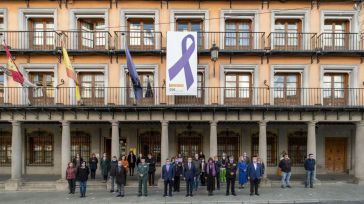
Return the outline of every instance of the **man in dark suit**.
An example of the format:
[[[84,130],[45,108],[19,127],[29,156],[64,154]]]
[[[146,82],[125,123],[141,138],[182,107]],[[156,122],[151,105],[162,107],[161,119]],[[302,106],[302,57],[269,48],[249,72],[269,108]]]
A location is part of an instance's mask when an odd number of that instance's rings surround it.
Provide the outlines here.
[[[123,165],[122,161],[119,160],[118,162],[118,166],[115,173],[116,180],[117,186],[118,184],[119,194],[118,193],[117,197],[124,197],[125,192],[124,190],[126,182],[126,176],[127,172],[124,166]]]
[[[236,178],[237,166],[235,162],[234,164],[234,159],[232,155],[230,158],[229,156],[229,161],[226,166],[226,196],[229,196],[229,190],[231,187],[231,194],[234,196],[236,196],[235,189],[235,182]]]
[[[173,165],[171,164],[169,159],[166,159],[166,163],[162,168],[162,178],[164,181],[164,193],[163,197],[170,196],[171,198],[172,194],[172,187],[175,174]],[[167,196],[167,187],[168,185],[168,190],[169,194]]]
[[[257,161],[257,156],[253,156],[252,163],[250,163],[247,170],[248,174],[248,177],[250,181],[250,196],[252,196],[255,190],[255,195],[259,196],[258,189],[260,181],[262,177],[262,166]]]
[[[190,197],[194,196],[192,194],[194,180],[196,173],[196,169],[192,162],[192,158],[190,157],[189,156],[188,161],[184,166],[184,177],[186,181],[186,188],[187,192],[186,197],[190,196]]]

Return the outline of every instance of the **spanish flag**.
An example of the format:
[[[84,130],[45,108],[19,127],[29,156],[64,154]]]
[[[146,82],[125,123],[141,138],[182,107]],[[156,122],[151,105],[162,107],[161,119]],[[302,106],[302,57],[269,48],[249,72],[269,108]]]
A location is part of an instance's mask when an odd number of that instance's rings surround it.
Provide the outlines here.
[[[76,91],[75,93],[76,97],[76,101],[79,102],[81,101],[80,90],[79,86],[79,82],[77,78],[77,76],[71,63],[66,49],[62,41],[62,49],[63,57],[66,68],[66,72],[68,77],[74,80],[75,84]]]
[[[19,70],[15,63],[9,50],[9,48],[4,41],[4,45],[3,45],[7,56],[8,58],[8,68],[7,68],[9,72],[10,72],[13,79],[15,81],[19,83],[23,86],[24,82],[24,78],[22,73]]]

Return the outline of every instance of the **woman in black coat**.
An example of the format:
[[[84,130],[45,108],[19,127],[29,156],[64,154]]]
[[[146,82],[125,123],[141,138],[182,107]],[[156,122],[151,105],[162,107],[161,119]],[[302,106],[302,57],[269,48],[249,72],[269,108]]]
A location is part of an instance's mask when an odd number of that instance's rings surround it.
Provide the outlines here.
[[[116,182],[118,186],[119,192],[120,193],[116,196],[119,197],[124,197],[125,191],[124,189],[126,184],[126,176],[127,172],[124,166],[123,167],[123,163],[120,159],[118,162],[118,165],[116,169]]]
[[[79,182],[81,196],[79,197],[85,197],[87,183],[88,177],[90,172],[88,166],[87,168],[86,163],[84,160],[79,168],[78,166],[76,177]]]
[[[133,151],[130,151],[130,152],[127,158],[129,165],[130,172],[129,170],[130,177],[131,176],[135,175],[134,174],[134,171],[137,158],[136,157]]]

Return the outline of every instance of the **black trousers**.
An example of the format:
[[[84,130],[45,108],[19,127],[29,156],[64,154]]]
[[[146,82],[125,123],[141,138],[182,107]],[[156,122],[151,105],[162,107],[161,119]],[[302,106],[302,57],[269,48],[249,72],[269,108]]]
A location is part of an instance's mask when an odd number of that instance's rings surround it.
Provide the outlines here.
[[[216,177],[216,185],[218,191],[220,188],[220,172],[217,173],[215,179]]]
[[[68,179],[69,191],[70,193],[74,193],[75,192],[76,184],[76,180],[74,179]]]
[[[234,194],[235,194],[235,178],[227,178],[226,181],[227,185],[226,183],[226,193],[229,194],[229,191],[231,187],[231,193]]]
[[[207,178],[207,183],[206,181],[207,185],[207,191],[210,193],[214,192],[212,191],[215,190],[215,177],[211,175],[208,175]]]
[[[167,195],[172,196],[172,191],[173,181],[171,180],[165,180],[164,183],[164,193],[165,197]],[[167,192],[167,187],[168,189],[168,195]]]
[[[91,179],[95,179],[96,171],[97,170],[91,170]]]
[[[105,181],[107,181],[108,175],[103,175],[104,182]]]
[[[180,190],[180,176],[176,176],[175,175],[173,184],[174,188],[174,192],[175,191],[179,192]]]
[[[129,175],[132,176],[134,175],[134,172],[135,166],[130,166],[129,171]]]
[[[187,179],[186,181],[186,185],[187,195],[192,195],[192,193],[194,181],[193,179]]]
[[[259,180],[260,179],[250,179],[250,193],[253,194],[254,194],[254,190],[256,195],[257,193],[258,195]]]
[[[155,185],[154,184],[155,172],[148,172],[149,186]]]
[[[206,175],[205,172],[201,172],[200,178],[201,186],[205,186],[206,185],[206,181],[205,176]]]

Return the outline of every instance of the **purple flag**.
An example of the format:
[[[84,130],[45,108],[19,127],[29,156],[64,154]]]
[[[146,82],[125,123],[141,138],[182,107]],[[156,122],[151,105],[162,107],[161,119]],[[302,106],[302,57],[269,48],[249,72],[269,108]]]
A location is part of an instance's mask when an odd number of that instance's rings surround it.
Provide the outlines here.
[[[142,89],[140,81],[140,79],[136,70],[135,64],[134,64],[128,48],[126,45],[126,48],[125,53],[126,51],[127,66],[132,83],[135,96],[136,101],[139,101],[142,97]]]

